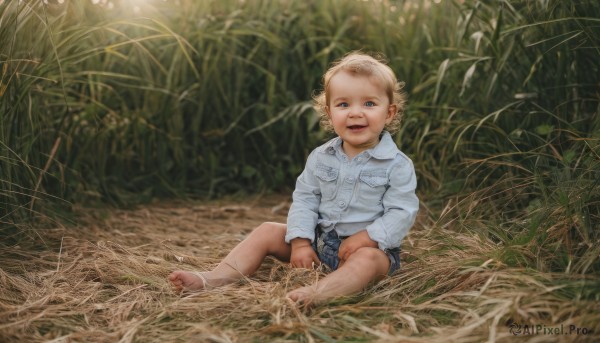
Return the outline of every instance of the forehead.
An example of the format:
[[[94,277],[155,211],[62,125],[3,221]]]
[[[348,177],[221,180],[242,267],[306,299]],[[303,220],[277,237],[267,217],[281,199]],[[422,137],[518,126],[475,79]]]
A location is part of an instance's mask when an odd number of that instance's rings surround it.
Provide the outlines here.
[[[386,91],[381,81],[373,75],[355,73],[342,70],[333,75],[329,81],[327,92],[333,95],[341,96],[341,93],[372,95],[385,95]]]

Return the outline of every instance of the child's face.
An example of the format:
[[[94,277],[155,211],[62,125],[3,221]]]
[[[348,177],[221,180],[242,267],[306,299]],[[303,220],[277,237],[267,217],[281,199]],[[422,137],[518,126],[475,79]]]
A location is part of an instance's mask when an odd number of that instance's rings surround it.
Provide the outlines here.
[[[390,123],[396,113],[396,106],[390,103],[389,99],[384,89],[375,79],[365,75],[356,75],[341,70],[331,78],[329,85],[329,100],[326,109],[336,134],[342,138],[344,152],[351,158],[363,151],[378,145],[380,135],[386,124]]]

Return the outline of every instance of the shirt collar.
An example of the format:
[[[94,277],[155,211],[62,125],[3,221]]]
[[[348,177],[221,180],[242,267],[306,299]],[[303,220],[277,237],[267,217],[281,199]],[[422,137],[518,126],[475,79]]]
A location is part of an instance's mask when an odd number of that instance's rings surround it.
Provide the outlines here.
[[[389,132],[384,131],[382,135],[379,143],[373,148],[369,149],[364,152],[369,154],[373,157],[377,159],[393,159],[399,151],[391,136]],[[321,146],[319,150],[321,152],[332,154],[338,153],[343,154],[342,145],[342,140],[340,137],[336,137]]]

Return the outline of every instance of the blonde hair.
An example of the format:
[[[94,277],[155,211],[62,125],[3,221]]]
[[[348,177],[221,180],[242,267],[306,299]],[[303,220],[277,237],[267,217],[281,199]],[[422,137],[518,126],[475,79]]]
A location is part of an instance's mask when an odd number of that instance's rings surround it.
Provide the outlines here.
[[[354,75],[373,77],[377,79],[383,87],[388,97],[390,105],[396,105],[396,112],[394,117],[390,123],[385,125],[385,129],[391,133],[395,132],[399,129],[406,102],[406,95],[402,90],[404,83],[398,81],[393,71],[382,57],[375,57],[358,51],[354,51],[346,55],[332,64],[323,77],[323,90],[318,94],[313,97],[315,110],[319,113],[321,127],[328,132],[333,132],[334,130],[326,110],[329,103],[329,85],[332,77],[341,71],[349,72]]]

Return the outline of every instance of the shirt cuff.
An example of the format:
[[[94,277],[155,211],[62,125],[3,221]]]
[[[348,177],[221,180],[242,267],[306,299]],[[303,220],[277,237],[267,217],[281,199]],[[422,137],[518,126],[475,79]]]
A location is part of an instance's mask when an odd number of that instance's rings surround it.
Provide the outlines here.
[[[285,236],[285,242],[289,244],[290,244],[291,240],[295,239],[296,238],[304,238],[308,239],[312,242],[313,242],[315,238],[315,234],[314,229],[312,230],[308,230],[300,228],[294,228],[292,229],[288,229]]]
[[[389,239],[387,236],[385,228],[384,229],[383,224],[380,220],[376,220],[376,221],[369,225],[366,229],[369,236],[372,240],[378,242],[378,249],[385,251],[386,249],[395,248],[389,244]]]

